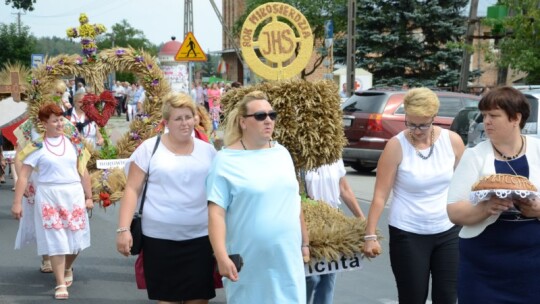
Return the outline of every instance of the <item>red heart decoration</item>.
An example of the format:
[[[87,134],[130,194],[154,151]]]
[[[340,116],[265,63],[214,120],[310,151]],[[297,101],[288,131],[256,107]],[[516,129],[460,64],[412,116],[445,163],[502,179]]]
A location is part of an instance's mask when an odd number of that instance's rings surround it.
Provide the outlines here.
[[[117,102],[113,95],[112,91],[103,91],[99,96],[90,93],[85,95],[82,101],[82,105],[81,107],[90,120],[95,121],[98,126],[104,127],[113,114],[116,108]],[[103,107],[101,111],[95,106]]]

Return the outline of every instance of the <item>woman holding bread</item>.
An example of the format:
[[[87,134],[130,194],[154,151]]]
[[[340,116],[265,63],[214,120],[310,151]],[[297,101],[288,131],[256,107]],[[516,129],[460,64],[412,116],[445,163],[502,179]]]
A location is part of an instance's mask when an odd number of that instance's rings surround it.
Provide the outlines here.
[[[463,225],[460,235],[460,260],[458,286],[458,298],[460,304],[476,303],[537,303],[540,298],[540,223],[540,205],[533,195],[517,199],[511,195],[502,200],[494,195],[474,205],[470,200],[470,191],[485,187],[514,189],[523,186],[523,190],[533,190],[540,185],[540,142],[536,138],[520,135],[531,110],[528,101],[522,93],[512,87],[501,87],[492,90],[481,99],[479,108],[484,118],[485,131],[489,139],[466,151],[455,173],[450,187],[447,208],[450,219],[456,224]]]
[[[430,276],[432,281],[432,294],[431,298],[433,303],[455,303],[458,262],[458,234],[459,228],[450,221],[446,212],[447,193],[454,170],[464,150],[463,142],[456,133],[433,125],[434,118],[439,111],[439,101],[437,95],[427,88],[416,88],[408,91],[404,98],[405,121],[406,129],[388,141],[378,163],[375,190],[367,221],[365,240],[363,251],[367,257],[376,257],[382,250],[375,233],[378,221],[391,192],[393,193],[389,214],[390,256],[391,265],[396,281],[400,303],[425,303],[428,295]]]

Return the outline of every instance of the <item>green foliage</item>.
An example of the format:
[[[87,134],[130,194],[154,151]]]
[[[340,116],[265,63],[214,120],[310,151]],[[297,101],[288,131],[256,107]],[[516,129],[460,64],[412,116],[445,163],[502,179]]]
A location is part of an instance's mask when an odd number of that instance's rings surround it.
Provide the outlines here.
[[[100,151],[100,159],[117,159],[117,154],[118,152],[116,147],[111,141],[106,129],[102,126],[99,130],[99,131],[103,137],[104,141],[104,145]]]
[[[235,22],[234,31],[235,35],[239,36],[243,24],[247,16],[257,7],[263,4],[271,2],[279,2],[288,4],[294,7],[304,14],[310,25],[315,38],[314,43],[320,42],[324,37],[324,25],[327,20],[333,20],[334,24],[334,34],[346,31],[347,23],[347,0],[335,0],[331,1],[325,0],[284,0],[280,1],[270,0],[246,0],[246,12]],[[326,52],[321,53],[319,48],[313,48],[318,53],[319,57],[316,61],[314,68],[309,71],[304,70],[301,76],[307,76],[311,74],[322,64],[323,60],[327,55]]]
[[[30,34],[28,26],[20,26],[20,32],[16,23],[6,24],[0,23],[0,63],[3,63],[11,61],[19,62],[25,66],[30,66],[31,54],[33,53],[36,42],[36,38]]]
[[[459,79],[459,73],[462,57],[462,49],[457,46],[465,31],[465,20],[462,11],[468,1],[464,0],[443,1],[401,0],[380,1],[374,0],[358,0],[357,32],[356,41],[356,65],[373,73],[374,85],[392,86],[407,83],[411,86],[457,86]]]
[[[134,74],[130,72],[123,72],[117,71],[116,74],[116,80],[124,82],[125,81],[129,82],[131,84],[135,83],[137,79],[136,78]]]
[[[149,41],[141,30],[133,28],[128,22],[128,21],[124,19],[115,24],[111,27],[111,31],[98,38],[97,44],[99,49],[108,49],[114,47],[126,47],[130,46],[136,49],[142,49],[154,56],[158,54],[158,47]]]
[[[65,38],[54,37],[46,37],[38,38],[34,49],[34,53],[45,54],[52,57],[62,54],[76,54],[81,53],[81,45],[69,39]]]
[[[18,9],[33,11],[34,7],[33,6],[36,2],[36,0],[5,0],[5,4],[7,5],[11,4],[13,8]]]
[[[220,56],[214,55],[213,56],[209,50],[206,53],[207,57],[207,61],[205,62],[199,62],[195,63],[194,67],[194,71],[199,72],[201,72],[201,77],[210,77],[214,75],[217,75],[217,68],[220,60]]]
[[[497,60],[498,65],[503,67],[510,66],[514,69],[529,73],[531,77],[526,78],[529,81],[534,79],[537,81],[540,70],[540,6],[538,6],[538,0],[501,0],[500,4],[505,5],[509,8],[511,13],[503,22],[504,26],[503,35],[498,45],[500,51]]]

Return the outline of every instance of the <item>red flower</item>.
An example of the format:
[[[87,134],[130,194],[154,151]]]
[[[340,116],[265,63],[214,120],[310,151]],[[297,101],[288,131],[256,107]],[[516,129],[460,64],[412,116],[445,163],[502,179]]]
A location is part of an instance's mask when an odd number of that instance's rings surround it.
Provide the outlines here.
[[[108,199],[107,199],[103,201],[103,207],[105,207],[105,208],[111,205],[111,201]]]
[[[103,207],[107,207],[111,205],[110,197],[109,193],[103,192],[102,191],[99,195],[100,199],[102,202]]]
[[[104,91],[98,96],[94,94],[86,94],[82,101],[83,103],[82,108],[86,115],[100,127],[104,127],[114,112],[116,108],[117,101],[114,97],[112,91]],[[103,104],[103,108],[100,112],[96,107],[96,105],[100,105]]]

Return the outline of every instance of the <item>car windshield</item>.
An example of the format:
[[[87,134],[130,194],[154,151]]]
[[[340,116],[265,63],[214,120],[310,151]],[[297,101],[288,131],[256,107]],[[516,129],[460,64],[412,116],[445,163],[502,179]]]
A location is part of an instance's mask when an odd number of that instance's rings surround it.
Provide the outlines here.
[[[343,111],[348,112],[354,112],[377,113],[382,113],[385,105],[386,95],[382,93],[378,93],[372,94],[363,93],[360,95],[355,95],[350,97],[343,105]]]

